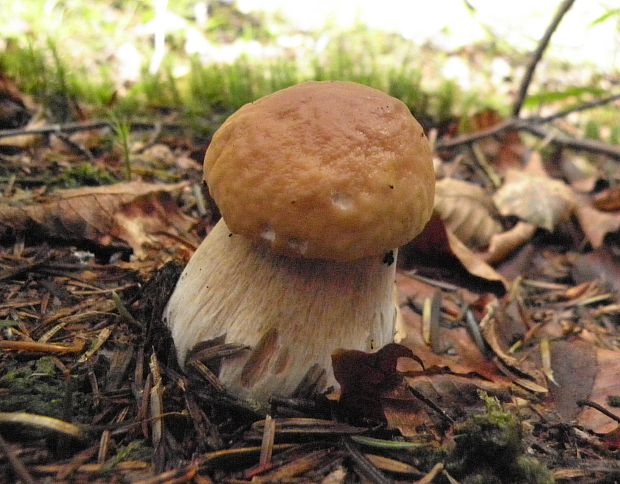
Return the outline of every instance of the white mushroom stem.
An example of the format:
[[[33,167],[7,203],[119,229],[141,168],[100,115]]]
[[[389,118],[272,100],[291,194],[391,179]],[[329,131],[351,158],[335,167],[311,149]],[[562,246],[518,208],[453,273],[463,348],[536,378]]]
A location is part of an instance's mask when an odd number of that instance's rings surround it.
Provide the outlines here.
[[[317,363],[326,373],[323,388],[337,386],[331,367],[331,354],[338,348],[373,351],[393,341],[396,312],[393,296],[396,262],[383,260],[384,256],[366,258],[351,262],[338,262],[288,257],[273,253],[268,247],[253,243],[238,235],[232,235],[224,222],[220,221],[198,248],[182,274],[164,312],[164,320],[170,329],[175,343],[179,362],[183,365],[189,351],[198,343],[224,336],[227,343],[241,343],[252,348],[236,356],[224,359],[219,374],[220,379],[229,390],[242,397],[264,404],[272,393],[291,396],[311,366]]]

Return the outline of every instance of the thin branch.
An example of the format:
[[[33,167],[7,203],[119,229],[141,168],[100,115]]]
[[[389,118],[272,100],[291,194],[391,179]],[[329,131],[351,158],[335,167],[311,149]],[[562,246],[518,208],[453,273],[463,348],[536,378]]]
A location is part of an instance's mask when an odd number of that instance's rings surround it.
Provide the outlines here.
[[[560,5],[552,21],[547,28],[536,49],[533,54],[520,86],[517,99],[514,105],[512,113],[514,117],[518,117],[526,97],[528,89],[532,80],[534,72],[546,49],[552,36],[563,17],[571,7],[575,0],[564,0]]]
[[[445,150],[471,144],[480,140],[499,135],[508,130],[513,129],[518,129],[518,125],[521,121],[517,119],[508,119],[489,128],[470,134],[459,136],[449,139],[440,141],[435,144],[435,150]]]
[[[611,412],[599,404],[595,402],[588,400],[579,400],[575,403],[581,407],[586,406],[592,407],[605,415],[611,419],[616,421],[616,422],[620,423],[620,417]]]
[[[12,137],[22,135],[44,135],[58,133],[63,133],[67,134],[82,131],[94,130],[106,128],[112,128],[112,124],[108,121],[100,120],[95,120],[97,121],[47,125],[40,128],[23,128],[4,130],[0,130],[0,138]],[[182,125],[174,123],[162,123],[132,122],[129,127],[133,130],[164,129],[174,130],[182,128]]]
[[[584,139],[576,139],[563,135],[559,134],[549,139],[551,144],[576,151],[588,152],[594,154],[603,155],[616,160],[620,160],[620,147],[594,140]],[[525,123],[519,126],[518,129],[525,131],[539,138],[543,139],[549,137],[549,131],[541,127]]]
[[[587,110],[602,106],[620,99],[620,93],[599,99],[597,99],[565,109],[544,117],[532,117],[527,119],[538,124],[544,124],[569,115],[573,113]]]

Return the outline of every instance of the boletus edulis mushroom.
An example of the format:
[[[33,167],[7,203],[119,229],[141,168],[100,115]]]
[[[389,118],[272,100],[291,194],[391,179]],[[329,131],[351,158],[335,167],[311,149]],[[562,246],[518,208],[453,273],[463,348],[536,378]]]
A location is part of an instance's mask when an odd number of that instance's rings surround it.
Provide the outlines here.
[[[310,368],[325,370],[318,389],[336,385],[331,368],[331,354],[338,348],[373,351],[393,341],[396,310],[393,296],[397,248],[421,232],[432,212],[435,180],[429,143],[420,125],[402,102],[378,90],[350,82],[329,81],[303,83],[268,95],[239,109],[217,130],[207,151],[204,165],[205,181],[223,216],[190,259],[163,314],[172,334],[179,362],[183,365],[190,350],[200,342],[218,339],[246,345],[249,349],[222,360],[218,378],[231,392],[264,406],[272,393],[287,396],[293,395]]]

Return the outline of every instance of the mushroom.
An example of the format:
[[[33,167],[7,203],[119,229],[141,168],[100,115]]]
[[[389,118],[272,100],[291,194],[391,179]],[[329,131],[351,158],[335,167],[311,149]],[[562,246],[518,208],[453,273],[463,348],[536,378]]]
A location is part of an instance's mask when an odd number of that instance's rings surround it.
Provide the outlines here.
[[[213,340],[247,345],[248,350],[222,360],[218,377],[230,391],[263,407],[272,393],[291,397],[311,368],[324,376],[315,382],[318,390],[337,385],[331,369],[331,354],[338,348],[371,351],[393,341],[396,309],[393,297],[397,248],[421,232],[432,212],[435,180],[429,143],[419,123],[401,101],[372,88],[347,81],[306,82],[274,93],[240,108],[217,130],[206,153],[204,167],[206,183],[223,216],[194,253],[181,276],[164,312],[164,320],[170,329],[181,365],[196,344]]]

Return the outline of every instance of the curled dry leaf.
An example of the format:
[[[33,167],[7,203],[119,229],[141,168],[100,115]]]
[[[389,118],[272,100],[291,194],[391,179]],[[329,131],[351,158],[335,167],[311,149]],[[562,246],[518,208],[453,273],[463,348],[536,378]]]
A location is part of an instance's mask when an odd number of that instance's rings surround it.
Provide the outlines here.
[[[381,420],[384,418],[380,399],[385,392],[399,384],[403,379],[396,370],[398,359],[402,357],[416,358],[410,349],[398,344],[392,343],[385,346],[375,353],[369,353],[353,350],[338,350],[332,354],[332,362],[334,375],[341,388],[340,404],[354,414]]]
[[[507,288],[508,282],[479,256],[471,250],[453,234],[446,227],[440,218],[434,215],[426,226],[422,233],[412,241],[399,249],[399,267],[409,269],[415,266],[423,266],[429,261],[438,262],[450,267],[450,271],[454,271],[455,263],[460,265],[472,275],[485,279],[493,283],[497,282]]]
[[[129,244],[138,257],[144,256],[148,247],[172,245],[170,237],[182,235],[186,236],[194,221],[180,212],[171,194],[179,191],[187,185],[183,183],[170,185],[132,182],[98,187],[89,187],[67,190],[60,190],[50,195],[36,198],[27,204],[0,204],[0,232],[4,235],[26,234],[58,239],[88,241],[104,246]]]
[[[572,213],[576,203],[573,191],[563,182],[551,178],[545,174],[537,157],[533,160],[525,171],[510,170],[507,174],[505,183],[495,194],[493,198],[495,204],[500,213],[505,216],[514,215],[536,226],[552,231],[558,223],[568,219]]]
[[[615,211],[620,210],[620,185],[607,189],[596,195],[593,199],[593,206],[599,210],[606,211]]]
[[[497,358],[495,362],[500,370],[509,374],[518,385],[538,393],[546,393],[547,387],[544,374],[540,371],[540,367],[532,358],[524,357],[518,358],[510,353],[509,347],[512,342],[522,337],[526,330],[526,327],[517,308],[515,308],[515,302],[507,296],[501,301],[493,301],[487,305],[486,312],[480,323],[482,336]]]
[[[435,200],[435,211],[454,234],[469,247],[480,248],[488,246],[492,236],[501,232],[502,228],[498,221],[494,218],[495,210],[492,200],[482,188],[472,183],[450,178],[446,178],[437,182]]]
[[[535,226],[526,222],[519,222],[512,228],[502,233],[496,234],[491,238],[487,251],[481,255],[488,264],[496,264],[504,260],[516,250],[531,239],[536,230]]]
[[[576,215],[582,229],[594,249],[602,247],[606,235],[620,230],[620,211],[614,212],[603,212],[592,206],[586,197],[580,197],[579,202],[576,208]]]
[[[472,251],[464,244],[449,230],[446,231],[450,248],[452,252],[469,272],[471,274],[489,281],[499,282],[503,284],[505,288],[509,287],[509,282],[478,255]]]

